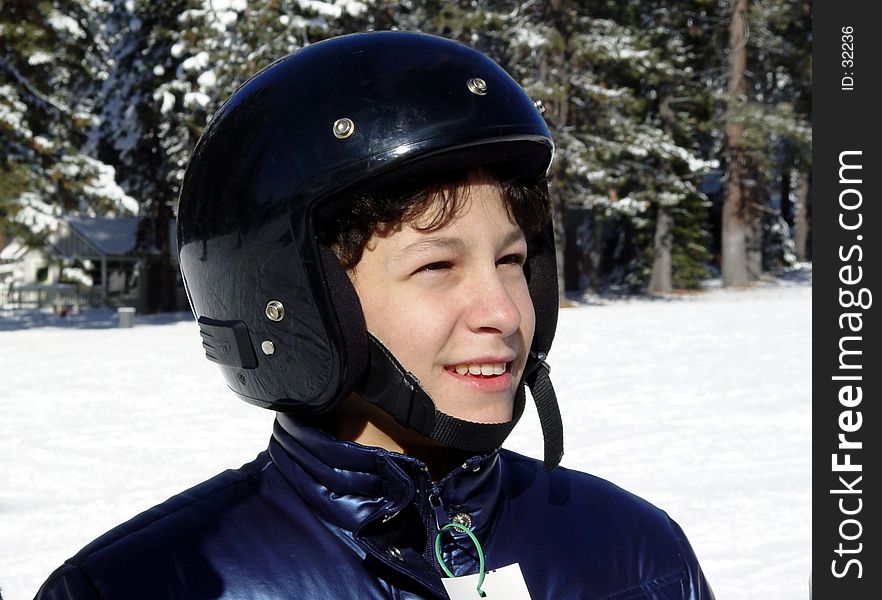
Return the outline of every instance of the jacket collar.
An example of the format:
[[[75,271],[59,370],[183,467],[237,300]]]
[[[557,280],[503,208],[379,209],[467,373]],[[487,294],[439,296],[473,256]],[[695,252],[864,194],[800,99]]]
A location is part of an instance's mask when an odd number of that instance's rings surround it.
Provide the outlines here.
[[[287,414],[278,413],[269,450],[272,460],[286,480],[322,519],[353,533],[371,522],[387,520],[412,503],[422,515],[430,514],[429,495],[436,493],[449,517],[462,511],[470,515],[478,532],[490,526],[494,510],[499,498],[501,473],[498,452],[473,456],[438,482],[432,482],[424,464],[417,459],[383,449],[335,439],[324,431],[304,424]]]

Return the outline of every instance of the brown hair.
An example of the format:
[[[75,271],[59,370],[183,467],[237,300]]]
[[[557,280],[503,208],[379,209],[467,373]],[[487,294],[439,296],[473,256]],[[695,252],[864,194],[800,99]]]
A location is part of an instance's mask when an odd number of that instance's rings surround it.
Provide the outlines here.
[[[468,197],[469,185],[477,181],[494,183],[499,190],[509,215],[520,227],[528,241],[542,232],[550,219],[550,202],[548,194],[548,184],[545,178],[530,182],[500,179],[482,169],[469,172],[414,189],[398,186],[366,192],[355,193],[328,218],[321,220],[318,235],[320,243],[332,248],[345,269],[352,269],[359,263],[368,240],[375,234],[385,235],[398,230],[404,223],[413,223],[417,218],[425,217],[425,222],[417,228],[422,231],[433,231],[443,227],[458,214]],[[440,200],[429,214],[425,213],[436,200]]]

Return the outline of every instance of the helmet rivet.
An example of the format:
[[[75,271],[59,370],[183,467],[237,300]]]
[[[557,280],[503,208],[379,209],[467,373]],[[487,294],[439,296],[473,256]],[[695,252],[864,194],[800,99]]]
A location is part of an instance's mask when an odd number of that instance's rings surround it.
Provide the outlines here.
[[[268,340],[266,340],[261,343],[261,348],[265,355],[272,355],[275,351],[275,346],[273,342]]]
[[[333,134],[339,139],[345,139],[349,137],[354,133],[355,125],[351,119],[347,118],[340,118],[333,123]]]
[[[285,312],[283,304],[276,300],[272,300],[267,303],[265,310],[265,313],[268,319],[275,322],[281,321],[284,317]]]
[[[546,110],[544,104],[541,100],[538,99],[534,101],[534,105],[540,114],[544,114],[545,110]]]
[[[467,84],[468,90],[477,95],[485,95],[487,92],[487,84],[483,79],[479,78],[473,78],[468,80]]]

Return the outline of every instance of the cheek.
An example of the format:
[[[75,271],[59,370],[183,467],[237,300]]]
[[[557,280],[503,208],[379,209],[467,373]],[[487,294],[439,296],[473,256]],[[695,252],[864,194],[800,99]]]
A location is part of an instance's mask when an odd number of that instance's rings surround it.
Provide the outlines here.
[[[381,331],[394,331],[403,324],[415,320],[413,308],[414,303],[393,286],[388,285],[385,281],[361,286],[355,285],[360,300],[367,328],[374,333]]]
[[[444,326],[444,316],[438,310],[430,310],[426,307],[434,305],[423,298],[416,296],[394,288],[380,292],[375,289],[365,290],[366,294],[359,294],[361,301],[367,329],[382,342],[407,369],[412,370],[417,366],[412,364],[414,356],[430,355],[437,350]]]

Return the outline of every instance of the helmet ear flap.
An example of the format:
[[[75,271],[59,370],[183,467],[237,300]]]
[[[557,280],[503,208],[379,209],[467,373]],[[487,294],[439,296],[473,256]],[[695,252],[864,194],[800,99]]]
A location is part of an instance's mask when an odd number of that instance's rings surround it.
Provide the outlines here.
[[[556,330],[559,306],[558,279],[556,256],[552,225],[548,224],[545,230],[531,242],[529,257],[527,261],[528,281],[529,290],[536,315],[536,326],[532,346],[533,352],[547,354],[551,347]]]
[[[326,246],[319,244],[319,254],[331,301],[336,317],[337,336],[340,341],[339,351],[343,356],[342,364],[345,365],[339,390],[338,401],[346,398],[366,374],[369,355],[368,337],[362,308],[356,292],[345,270],[332,250]]]

